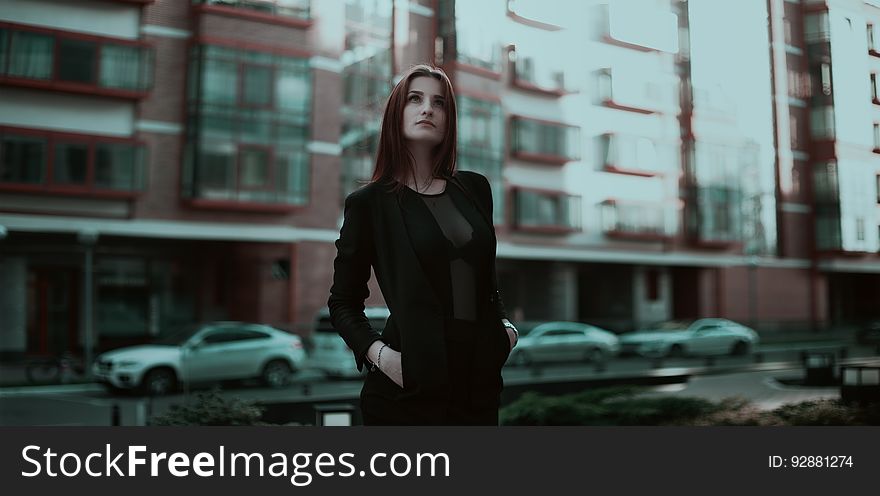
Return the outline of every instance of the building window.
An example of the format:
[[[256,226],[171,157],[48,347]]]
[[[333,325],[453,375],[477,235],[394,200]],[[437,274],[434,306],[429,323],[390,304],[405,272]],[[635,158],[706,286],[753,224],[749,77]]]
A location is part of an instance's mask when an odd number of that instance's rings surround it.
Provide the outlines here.
[[[310,184],[309,157],[306,148],[310,120],[311,84],[307,60],[268,53],[238,50],[204,44],[193,48],[189,95],[189,128],[190,142],[184,177],[184,194],[191,199],[230,201],[287,205],[307,204]]]
[[[87,180],[87,173],[89,162],[89,146],[85,143],[60,143],[56,144],[54,152],[55,156],[53,175],[54,182],[60,184],[71,184],[84,185]]]
[[[730,187],[712,185],[696,187],[690,193],[691,199],[687,217],[689,232],[701,242],[720,243],[727,243],[742,240],[742,234],[741,228],[743,220],[742,207],[743,200],[741,191]]]
[[[310,13],[310,0],[193,0],[193,3],[200,4],[215,5],[236,8],[252,12],[305,19],[309,19]]]
[[[270,107],[272,102],[273,86],[274,77],[273,68],[259,65],[247,64],[242,64],[242,91],[241,89],[242,106],[265,107]]]
[[[563,164],[563,163],[580,159],[579,146],[579,128],[559,123],[540,121],[514,116],[512,120],[512,134],[511,151],[514,156],[526,160]]]
[[[514,193],[515,213],[514,225],[515,229],[558,232],[569,232],[581,230],[581,198],[560,192],[550,192],[525,189],[515,189]]]
[[[820,12],[822,13],[809,14],[805,16],[805,31],[804,35],[807,43],[816,42],[826,42],[830,40],[830,31],[828,13],[826,12]]]
[[[608,133],[599,137],[600,162],[605,169],[614,172],[631,172],[637,175],[655,175],[662,172],[663,166],[661,162],[656,143],[648,137],[627,135],[615,133]]]
[[[861,217],[855,218],[856,241],[865,241],[865,219]]]
[[[563,95],[565,88],[564,71],[555,67],[550,66],[540,54],[527,52],[521,47],[516,47],[510,51],[509,56],[515,69],[513,83],[517,87],[529,90],[544,92],[548,94]]]
[[[599,102],[608,102],[613,101],[613,85],[611,69],[609,68],[605,68],[598,71],[597,76],[597,93]]]
[[[880,124],[874,122],[873,127],[873,145],[874,151],[880,151]]]
[[[485,22],[494,16],[503,15],[504,12],[496,9],[496,5],[490,2],[471,2],[456,1],[452,2],[443,2],[454,6],[454,28],[456,55],[457,60],[462,63],[497,73],[501,73],[501,43],[497,40],[501,34],[493,28],[494,24]]]
[[[9,183],[41,184],[45,179],[46,175],[46,157],[47,143],[45,139],[19,136],[3,136],[0,146],[0,182]]]
[[[866,27],[867,41],[867,46],[869,51],[875,51],[874,32],[874,25],[871,23],[867,23]]]
[[[835,134],[834,117],[834,106],[815,107],[811,109],[811,134],[812,138],[827,139],[833,138]]]
[[[827,206],[817,206],[816,213],[816,244],[819,249],[828,250],[835,250],[841,248],[841,242],[842,238],[841,234],[840,215],[839,209]]]
[[[834,204],[839,203],[839,192],[837,168],[835,162],[825,162],[814,165],[814,189],[815,201],[819,203]]]
[[[95,69],[97,61],[97,44],[93,42],[73,39],[60,39],[58,42],[58,80],[87,84],[95,84],[97,75]]]
[[[878,99],[877,78],[875,73],[870,73],[870,88],[871,92],[872,102],[876,103],[880,103]]]
[[[793,43],[792,30],[792,26],[791,22],[789,18],[785,17],[783,20],[784,36],[784,40],[787,45],[792,45]]]
[[[135,92],[136,97],[147,91],[152,83],[153,50],[139,42],[131,42],[95,36],[69,33],[62,31],[0,23],[0,75],[21,79],[21,85],[28,81],[54,81],[65,84],[71,83],[76,86],[62,86],[62,88],[78,91],[98,92],[102,90]]]
[[[504,132],[504,120],[500,103],[457,95],[458,129],[458,167],[463,170],[470,170],[486,176],[492,186],[493,200],[493,220],[497,225],[504,222],[504,193],[502,175],[505,145]]]
[[[798,120],[795,115],[790,115],[790,143],[792,148],[796,150],[799,146],[799,133]]]
[[[29,130],[25,132],[9,129],[0,129],[0,186],[35,186],[44,191],[85,192],[136,192],[143,189],[145,182],[145,148],[140,144],[126,140],[109,140],[99,137],[55,133]]]
[[[879,205],[880,203],[880,175],[879,173],[876,177],[876,201]]]

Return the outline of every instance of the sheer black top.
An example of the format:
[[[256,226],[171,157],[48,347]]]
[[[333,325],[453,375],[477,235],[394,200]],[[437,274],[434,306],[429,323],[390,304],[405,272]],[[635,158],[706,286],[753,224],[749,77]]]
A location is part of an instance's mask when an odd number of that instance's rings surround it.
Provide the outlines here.
[[[403,216],[413,248],[431,285],[444,305],[446,316],[463,320],[474,321],[479,320],[477,295],[487,294],[490,275],[489,263],[493,255],[490,227],[467,195],[451,182],[447,182],[445,190],[437,194],[422,194],[404,186],[401,198]]]

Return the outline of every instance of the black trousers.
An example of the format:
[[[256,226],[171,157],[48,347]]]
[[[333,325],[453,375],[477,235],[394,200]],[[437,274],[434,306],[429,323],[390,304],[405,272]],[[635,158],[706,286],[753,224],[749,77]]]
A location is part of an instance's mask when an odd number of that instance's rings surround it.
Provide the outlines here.
[[[502,386],[501,367],[509,349],[508,339],[493,326],[465,320],[449,319],[444,326],[447,362],[449,374],[449,394],[439,398],[399,399],[395,397],[403,390],[380,371],[371,371],[366,381],[377,381],[379,387],[371,388],[388,394],[361,393],[361,411],[364,425],[498,425],[498,412]]]

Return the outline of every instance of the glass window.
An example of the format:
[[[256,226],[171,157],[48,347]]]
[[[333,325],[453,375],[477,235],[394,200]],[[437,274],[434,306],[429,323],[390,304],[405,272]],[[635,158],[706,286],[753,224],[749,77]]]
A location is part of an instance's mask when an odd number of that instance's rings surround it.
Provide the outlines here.
[[[243,65],[243,78],[242,103],[251,106],[269,106],[272,102],[273,71],[271,67],[252,65]]]
[[[208,59],[204,61],[202,76],[202,102],[230,105],[235,105],[237,92],[238,80],[238,64],[227,60],[220,60]]]
[[[829,40],[829,21],[827,12],[823,12],[821,13],[805,15],[805,39],[808,43],[813,42],[823,42]]]
[[[144,59],[148,58],[147,51],[139,47],[133,46],[105,44],[101,50],[100,85],[104,87],[134,90],[146,89],[148,83],[146,79],[147,75],[144,70],[147,66]]]
[[[856,219],[855,223],[856,227],[856,237],[857,241],[865,241],[865,219],[860,217]]]
[[[95,67],[97,60],[98,46],[95,42],[70,39],[60,39],[58,43],[58,80],[82,83],[94,83],[96,75]]]
[[[283,151],[276,152],[275,162],[278,178],[276,182],[279,192],[282,196],[281,200],[290,204],[302,204],[307,203],[309,196],[310,178],[309,155],[303,151]]]
[[[95,281],[97,290],[96,309],[96,327],[101,336],[146,336],[148,328],[150,296],[146,260],[137,258],[100,257],[96,260]]]
[[[269,154],[266,149],[250,148],[243,148],[240,152],[240,186],[243,188],[261,188],[266,187],[269,181]]]
[[[834,120],[834,110],[833,106],[825,106],[821,107],[815,107],[811,109],[811,135],[815,138],[833,138],[835,133]]]
[[[877,78],[875,73],[870,74],[870,87],[871,91],[872,101],[876,102],[878,101],[878,97]]]
[[[8,75],[34,79],[50,79],[52,75],[53,52],[54,38],[48,35],[26,32],[13,32],[11,39],[11,50],[8,71]]]
[[[47,145],[45,139],[13,136],[4,136],[0,142],[0,181],[5,182],[38,184],[43,182],[45,177],[46,153]]]
[[[868,23],[866,27],[867,37],[867,45],[869,50],[875,50],[874,37],[874,27],[872,23]]]
[[[311,103],[311,89],[308,68],[304,65],[296,68],[290,67],[281,68],[278,72],[275,89],[276,95],[276,107],[283,111],[289,111],[306,113],[309,111]]]
[[[601,69],[596,77],[598,78],[597,85],[597,94],[600,102],[613,101],[613,86],[611,70],[609,69]]]
[[[198,184],[205,188],[212,189],[232,190],[235,184],[234,163],[234,148],[224,145],[222,146],[203,146],[200,151],[197,172]]]
[[[546,124],[525,119],[514,119],[514,126],[513,147],[515,152],[521,151],[525,152],[573,159],[577,159],[579,155],[575,147],[576,142],[577,128],[561,125]]]
[[[876,150],[880,150],[880,124],[874,122],[873,127],[873,137],[874,149]]]
[[[89,146],[86,144],[74,144],[59,144],[55,146],[55,156],[53,174],[53,182],[59,184],[74,184],[85,185],[87,181]]]
[[[575,229],[580,227],[578,212],[579,204],[579,198],[561,194],[553,194],[519,190],[516,197],[517,215],[517,225],[527,227],[561,227]]]
[[[130,191],[141,190],[143,186],[143,148],[127,144],[113,144],[101,143],[96,146],[95,167],[95,186],[103,188]]]
[[[8,44],[9,32],[5,29],[0,29],[0,75],[5,74],[7,69],[6,64],[8,52]]]

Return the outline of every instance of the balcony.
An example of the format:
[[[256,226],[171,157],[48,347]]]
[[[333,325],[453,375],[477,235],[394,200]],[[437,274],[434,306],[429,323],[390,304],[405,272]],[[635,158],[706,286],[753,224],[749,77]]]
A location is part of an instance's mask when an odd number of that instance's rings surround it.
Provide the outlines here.
[[[559,165],[580,159],[580,131],[578,127],[560,123],[540,120],[513,115],[510,122],[511,142],[510,152],[512,157],[525,161]]]
[[[310,27],[312,23],[310,9],[311,0],[193,0],[194,7],[197,11],[239,18],[245,18],[257,21],[303,28]]]
[[[554,191],[517,187],[512,191],[514,207],[513,216],[513,228],[519,231],[552,234],[562,234],[581,231],[581,197],[572,195],[559,191]]]
[[[663,175],[664,165],[661,160],[657,144],[651,138],[615,133],[607,133],[599,136],[599,163],[603,165],[603,171],[641,177],[654,177]]]
[[[600,204],[600,208],[603,231],[607,237],[612,238],[639,241],[662,241],[671,237],[666,226],[665,209],[662,204],[623,201],[615,199],[607,199]]]
[[[143,191],[146,183],[146,148],[142,143],[128,139],[7,127],[0,127],[0,190],[4,191],[112,198],[127,198],[136,196]]]
[[[513,76],[511,82],[513,87],[543,96],[558,98],[569,93],[565,87],[564,73],[562,69],[555,70],[543,65],[539,56],[526,56],[517,52],[515,47],[511,47],[509,51],[510,72]]]
[[[140,99],[145,97],[152,85],[154,61],[153,48],[146,43],[8,23],[0,23],[0,84],[83,94],[94,94],[129,99]]]
[[[689,241],[694,245],[705,248],[728,248],[732,246],[742,244],[743,240],[742,231],[743,218],[742,211],[742,193],[738,189],[717,185],[708,185],[704,186],[691,186],[685,190],[685,221],[686,231]]]

